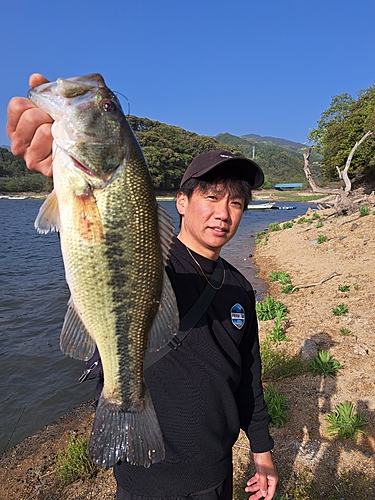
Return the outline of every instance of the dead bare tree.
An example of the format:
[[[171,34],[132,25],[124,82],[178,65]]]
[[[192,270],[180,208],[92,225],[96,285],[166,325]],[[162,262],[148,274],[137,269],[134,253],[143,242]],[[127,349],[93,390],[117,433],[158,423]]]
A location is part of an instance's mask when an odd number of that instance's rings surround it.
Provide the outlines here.
[[[372,131],[368,131],[360,140],[356,142],[350,153],[346,162],[345,168],[341,172],[338,166],[336,166],[338,173],[340,179],[344,180],[345,186],[345,192],[348,193],[351,191],[351,182],[348,176],[348,170],[353,157],[356,150],[365,139],[373,133]]]
[[[341,172],[338,166],[336,167],[340,179],[344,180],[345,188],[324,188],[317,186],[312,176],[309,166],[309,158],[311,153],[311,149],[310,147],[306,153],[303,153],[304,161],[304,172],[307,180],[313,192],[328,195],[326,196],[332,195],[332,198],[326,200],[326,204],[335,208],[336,212],[340,213],[349,209],[349,206],[353,204],[354,200],[349,201],[348,198],[351,192],[352,184],[350,178],[349,180],[348,171],[355,152],[362,142],[374,132],[368,131],[354,146],[348,156],[345,167]]]

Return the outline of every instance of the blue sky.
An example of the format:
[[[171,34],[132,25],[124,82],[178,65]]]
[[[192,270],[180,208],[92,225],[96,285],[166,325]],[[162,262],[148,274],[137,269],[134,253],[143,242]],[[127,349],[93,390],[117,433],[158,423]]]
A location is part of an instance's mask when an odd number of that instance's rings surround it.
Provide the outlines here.
[[[253,132],[306,143],[309,130],[314,128],[321,114],[330,104],[332,96],[347,92],[355,96],[358,90],[367,88],[375,83],[374,59],[375,49],[375,2],[371,0],[219,0],[66,0],[59,2],[40,0],[4,0],[1,5],[0,58],[1,65],[0,120],[0,145],[10,143],[5,131],[7,103],[12,96],[27,96],[29,74],[39,71],[51,80],[97,72],[103,75],[109,87],[126,95],[130,102],[132,114],[157,120],[205,135],[215,135],[224,131],[238,136]]]

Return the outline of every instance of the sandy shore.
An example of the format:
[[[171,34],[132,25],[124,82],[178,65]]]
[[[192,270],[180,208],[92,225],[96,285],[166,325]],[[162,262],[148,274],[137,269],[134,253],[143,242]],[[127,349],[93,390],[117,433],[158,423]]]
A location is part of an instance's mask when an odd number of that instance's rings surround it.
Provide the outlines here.
[[[271,271],[284,271],[290,275],[293,285],[299,285],[300,289],[292,294],[282,294],[279,283],[271,283],[268,293],[288,306],[288,327],[285,334],[292,340],[277,347],[287,355],[299,356],[303,339],[313,340],[318,348],[327,350],[345,366],[335,378],[313,377],[310,372],[272,382],[288,399],[288,420],[285,425],[272,431],[275,441],[274,457],[280,476],[280,494],[289,494],[288,499],[366,499],[375,498],[375,301],[374,276],[375,254],[375,215],[373,206],[369,215],[361,218],[357,212],[349,217],[333,218],[326,212],[319,212],[320,219],[313,219],[312,212],[305,216],[306,222],[300,224],[294,223],[291,228],[267,233],[255,247],[255,265],[260,271],[260,277],[267,281]],[[98,477],[79,481],[59,492],[55,472],[56,453],[65,447],[72,431],[87,437],[91,427],[93,408],[87,404],[71,412],[7,452],[0,460],[1,499],[97,499],[114,498],[115,486],[111,471],[101,471]],[[367,419],[366,434],[358,439],[341,441],[327,434],[326,416],[336,404],[349,400]],[[247,498],[240,492],[252,466],[249,457],[247,440],[241,434],[234,452],[237,499]],[[259,324],[261,341],[266,338],[274,322],[264,322]],[[346,305],[349,312],[344,316],[334,316],[332,309],[340,304]],[[326,236],[324,243],[317,243],[320,235]]]

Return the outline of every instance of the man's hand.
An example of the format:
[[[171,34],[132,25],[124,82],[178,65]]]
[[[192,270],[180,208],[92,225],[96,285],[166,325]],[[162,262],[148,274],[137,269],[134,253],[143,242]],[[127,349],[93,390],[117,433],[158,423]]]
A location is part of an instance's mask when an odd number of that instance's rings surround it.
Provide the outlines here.
[[[13,154],[25,160],[27,166],[30,170],[40,172],[47,176],[52,176],[52,141],[51,128],[53,120],[48,114],[38,108],[28,98],[13,97],[8,105],[8,114],[7,133],[11,141],[11,150]],[[30,76],[29,82],[30,88],[48,82],[46,78],[39,74],[34,74]]]
[[[266,500],[271,500],[275,493],[278,480],[278,476],[273,462],[271,452],[257,453],[253,453],[256,470],[256,473],[247,483],[245,491],[251,493],[250,500],[256,500],[264,498]]]

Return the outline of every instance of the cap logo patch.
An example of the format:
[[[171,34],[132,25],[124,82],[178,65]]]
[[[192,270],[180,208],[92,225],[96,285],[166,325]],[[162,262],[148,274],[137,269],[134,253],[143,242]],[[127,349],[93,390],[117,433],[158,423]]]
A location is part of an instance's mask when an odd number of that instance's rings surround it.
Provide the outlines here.
[[[231,319],[232,323],[237,329],[241,329],[244,326],[245,322],[245,314],[244,309],[240,304],[236,303],[231,309]]]
[[[233,158],[233,156],[228,155],[220,154],[221,157],[226,158]]]

